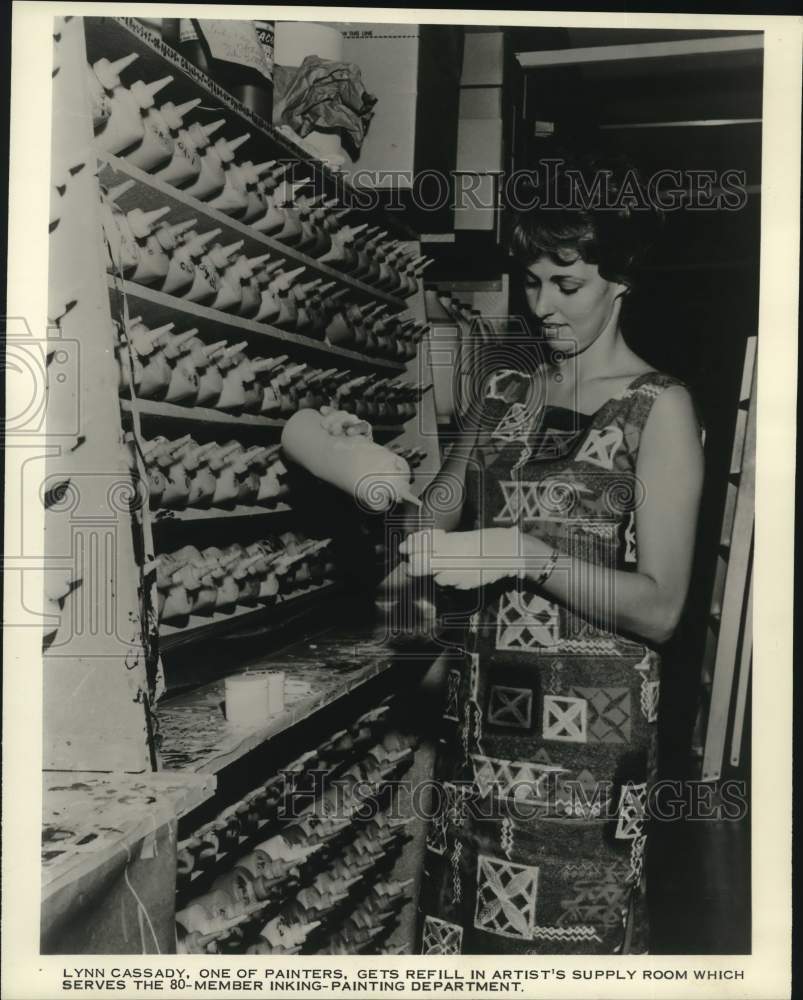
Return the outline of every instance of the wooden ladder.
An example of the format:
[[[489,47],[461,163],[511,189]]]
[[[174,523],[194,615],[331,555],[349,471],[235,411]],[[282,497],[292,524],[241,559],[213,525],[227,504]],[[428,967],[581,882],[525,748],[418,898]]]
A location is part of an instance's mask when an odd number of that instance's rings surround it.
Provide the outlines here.
[[[756,421],[756,358],[757,338],[753,336],[747,340],[725,504],[701,672],[701,698],[695,729],[694,747],[702,754],[701,778],[705,782],[719,781],[725,768],[726,743],[730,737],[729,766],[738,767],[741,759],[752,661],[752,577],[754,516]]]

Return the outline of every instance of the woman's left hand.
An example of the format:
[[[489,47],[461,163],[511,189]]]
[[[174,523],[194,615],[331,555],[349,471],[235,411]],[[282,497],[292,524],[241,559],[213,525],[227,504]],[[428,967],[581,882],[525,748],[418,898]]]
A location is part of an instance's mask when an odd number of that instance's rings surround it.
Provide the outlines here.
[[[509,528],[487,528],[472,531],[446,532],[441,529],[425,529],[409,534],[399,548],[399,553],[408,557],[407,571],[410,576],[432,576],[437,585],[459,589],[475,589],[515,574],[517,567],[516,560],[522,556],[521,539],[517,530]]]

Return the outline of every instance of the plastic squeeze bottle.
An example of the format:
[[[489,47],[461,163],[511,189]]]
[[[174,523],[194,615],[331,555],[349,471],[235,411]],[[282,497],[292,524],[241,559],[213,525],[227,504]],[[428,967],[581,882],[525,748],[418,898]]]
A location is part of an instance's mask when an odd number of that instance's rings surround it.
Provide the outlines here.
[[[138,53],[133,53],[114,61],[103,58],[97,61],[91,66],[87,66],[86,76],[94,128],[95,132],[99,131],[106,123],[111,116],[112,108],[111,98],[115,90],[121,87],[120,73],[138,58]]]
[[[255,276],[260,287],[260,304],[254,319],[258,322],[272,324],[273,320],[281,314],[281,308],[275,288],[274,281],[275,274],[285,263],[284,257],[280,259],[265,266]]]
[[[182,126],[184,116],[201,103],[200,97],[177,106],[172,102],[168,102],[159,108],[152,108],[147,111],[144,121],[145,136],[141,144],[125,156],[127,161],[145,171],[151,172],[171,161],[175,150],[175,143]]]
[[[210,144],[212,135],[226,123],[224,118],[205,125],[194,123],[185,128],[179,128],[175,140],[173,153],[168,163],[156,171],[154,176],[176,187],[182,187],[198,178],[202,167],[202,153]]]
[[[171,373],[171,378],[164,396],[164,400],[171,403],[187,405],[191,405],[197,400],[199,380],[197,361],[205,364],[206,357],[204,344],[197,336],[197,327],[180,335],[183,339],[180,346],[180,352],[176,358]]]
[[[223,189],[226,182],[226,167],[233,161],[236,150],[250,138],[250,133],[246,133],[230,141],[222,137],[206,148],[201,158],[201,170],[197,179],[184,189],[188,194],[205,201],[219,194]]]
[[[216,478],[209,466],[209,459],[218,446],[215,442],[209,442],[201,445],[191,440],[176,450],[175,455],[181,458],[189,476],[189,490],[186,503],[188,507],[206,508],[211,505],[216,485]]]
[[[220,234],[221,229],[217,228],[200,235],[192,229],[186,233],[183,240],[172,254],[167,274],[161,287],[162,291],[172,295],[179,295],[193,286],[196,274],[196,262],[201,260],[205,252],[206,245],[213,239]]]
[[[199,375],[199,383],[198,396],[196,402],[196,406],[214,407],[221,394],[223,386],[223,378],[218,363],[226,347],[226,342],[222,341],[210,346],[207,350],[207,364],[205,370]]]
[[[132,280],[144,285],[162,285],[166,281],[170,268],[170,255],[180,244],[181,237],[195,225],[196,218],[172,225],[164,223],[152,228],[151,233],[144,241],[140,241],[140,252],[139,261],[132,275]]]
[[[120,352],[122,386],[130,392],[130,368],[133,368],[134,387],[135,395],[145,398],[158,398],[166,389],[169,384],[171,372],[170,364],[164,354],[164,343],[173,329],[173,322],[152,330],[146,327],[139,316],[130,320],[127,329],[127,339],[133,349],[131,355],[125,348],[125,340]]]
[[[109,189],[101,189],[101,219],[107,250],[107,272],[120,274],[125,278],[130,277],[139,263],[140,249],[136,239],[130,228],[126,215],[116,203],[117,199],[133,187],[135,182],[131,180]]]
[[[156,94],[173,80],[172,75],[147,84],[140,80],[132,84],[130,88],[119,86],[115,87],[110,98],[111,112],[101,132],[96,137],[96,144],[110,154],[120,154],[140,144],[145,139],[145,125],[143,113],[153,107]]]
[[[387,509],[393,502],[404,499],[420,506],[420,502],[409,493],[409,466],[400,456],[360,435],[333,436],[325,429],[320,411],[300,410],[289,418],[283,430],[281,441],[284,451],[289,457],[314,475],[350,493],[358,502],[375,511]]]
[[[254,270],[260,268],[269,258],[271,254],[267,253],[250,259],[244,254],[238,255],[223,271],[217,295],[212,303],[213,308],[231,312],[241,312],[243,302],[244,288],[253,276]],[[255,312],[259,302],[254,291],[249,287],[248,293],[251,304],[250,308]]]
[[[242,362],[247,359],[242,350],[247,346],[247,342],[241,342],[225,349],[217,359],[216,363],[222,377],[222,386],[220,395],[215,405],[217,409],[228,411],[236,411],[241,409],[246,402],[246,396],[243,381],[245,370]]]
[[[241,240],[226,246],[217,244],[200,258],[196,266],[193,282],[189,290],[182,296],[190,301],[209,304],[216,298],[220,285],[220,274],[227,266],[232,256],[240,250],[245,241]]]
[[[262,300],[262,292],[260,280],[264,272],[265,264],[271,254],[265,254],[252,258],[248,258],[243,254],[237,260],[242,270],[241,277],[241,289],[242,297],[237,311],[239,315],[251,318],[257,316]]]

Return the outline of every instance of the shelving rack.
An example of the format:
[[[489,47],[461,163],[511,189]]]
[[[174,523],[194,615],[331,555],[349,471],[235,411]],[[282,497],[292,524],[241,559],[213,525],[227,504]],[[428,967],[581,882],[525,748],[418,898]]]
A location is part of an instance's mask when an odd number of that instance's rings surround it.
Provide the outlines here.
[[[170,698],[165,689],[165,659],[190,649],[205,651],[208,641],[259,630],[299,628],[325,602],[348,597],[336,578],[281,596],[271,607],[238,605],[233,613],[191,617],[184,627],[157,622],[153,568],[155,555],[169,549],[172,533],[197,531],[212,541],[220,524],[255,538],[294,524],[293,496],[271,508],[240,505],[227,509],[151,510],[141,491],[142,468],[133,463],[124,435],[191,433],[200,440],[236,438],[246,444],[278,442],[285,420],[118,396],[119,373],[114,340],[115,319],[138,315],[150,329],[173,321],[178,331],[194,326],[203,341],[245,341],[252,352],[283,354],[319,366],[429,383],[428,344],[423,340],[417,358],[406,364],[344,348],[186,301],[105,272],[99,188],[135,182],[118,200],[120,209],[170,207],[169,222],[196,218],[199,232],[220,227],[222,243],[243,240],[248,256],[269,252],[347,290],[350,302],[376,302],[425,320],[422,292],[407,300],[389,295],[260,233],[116,157],[95,151],[85,76],[87,62],[138,52],[137,77],[147,81],[171,75],[174,79],[159,97],[179,103],[201,95],[204,114],[227,118],[226,135],[251,134],[241,159],[289,158],[323,191],[348,206],[365,204],[365,195],[243,106],[133,18],[93,18],[66,20],[58,33],[54,86],[53,215],[58,220],[51,233],[49,314],[58,340],[75,344],[78,370],[72,384],[52,383],[48,404],[48,430],[60,435],[68,414],[77,413],[75,434],[48,463],[47,537],[50,566],[64,566],[69,578],[51,601],[54,626],[47,637],[45,659],[45,769],[85,775],[103,772],[122,789],[156,771],[171,784],[167,807],[191,831],[195,809],[225,807],[225,790],[213,790],[216,776],[249,755],[392,668],[392,657],[370,633],[349,633],[348,622],[326,634],[330,657],[340,638],[363,649],[360,668],[326,682],[326,660],[312,656],[307,674],[310,691],[289,699],[286,711],[250,732],[234,732],[220,713],[222,677]],[[374,426],[375,439],[422,448],[428,456],[416,470],[413,490],[418,493],[439,464],[437,429],[431,394],[423,396],[415,420]],[[69,888],[70,848],[51,857],[49,883]],[[396,235],[413,238],[397,220],[382,218],[382,224]],[[119,815],[120,828],[129,838],[138,825]],[[225,664],[226,673],[246,668],[234,655]],[[194,747],[185,737],[203,730],[203,745]],[[199,792],[198,774],[213,775],[212,781]],[[296,663],[285,648],[283,663]],[[377,219],[369,207],[363,217]]]

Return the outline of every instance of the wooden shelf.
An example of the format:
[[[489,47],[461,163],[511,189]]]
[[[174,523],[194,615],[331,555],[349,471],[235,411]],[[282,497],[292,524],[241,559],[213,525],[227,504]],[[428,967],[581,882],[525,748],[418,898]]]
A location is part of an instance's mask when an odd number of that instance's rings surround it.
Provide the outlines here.
[[[187,693],[162,700],[156,710],[161,738],[160,754],[163,765],[175,771],[216,774],[252,750],[336,701],[392,667],[394,654],[383,646],[375,629],[329,628],[259,660],[242,664],[240,670],[281,670],[286,674],[285,711],[266,720],[262,726],[248,730],[238,729],[225,722],[220,706],[225,697],[225,682],[223,678]]]
[[[261,323],[214,309],[131,282],[107,274],[107,283],[111,293],[125,296],[130,317],[140,315],[147,326],[153,327],[172,322],[177,323],[177,333],[195,326],[203,338],[211,342],[228,339],[235,343],[245,339],[254,350],[284,354],[291,347],[294,359],[308,360],[326,367],[331,366],[332,359],[343,359],[343,369],[376,369],[386,372],[403,373],[406,366],[397,362],[374,358],[301,335],[289,333]]]
[[[158,529],[164,526],[179,523],[205,522],[223,519],[241,519],[265,517],[276,517],[293,514],[293,508],[287,504],[281,503],[272,508],[252,506],[239,506],[229,509],[214,507],[208,509],[192,508],[177,510],[162,508],[152,512],[151,522],[153,527]]]
[[[250,624],[278,608],[283,612],[285,608],[297,611],[312,605],[322,593],[332,594],[339,588],[335,581],[327,581],[319,585],[279,597],[274,605],[257,607],[240,605],[232,613],[215,613],[209,617],[197,615],[190,617],[187,627],[179,627],[163,624],[159,627],[159,643],[161,651],[201,641],[230,631],[235,628]]]
[[[396,215],[371,206],[377,204],[369,192],[355,188],[338,172],[323,162],[306,148],[243,105],[228,92],[186,60],[149,28],[133,18],[85,17],[86,52],[90,63],[102,57],[112,60],[133,52],[139,54],[135,65],[125,76],[124,83],[139,78],[149,82],[171,74],[174,80],[160,94],[160,100],[170,100],[177,104],[199,97],[203,98],[204,122],[224,117],[230,122],[224,133],[231,138],[248,130],[252,136],[241,149],[243,159],[258,162],[273,158],[290,159],[299,163],[306,175],[315,177],[328,196],[337,196],[344,206],[353,206],[363,221],[380,224],[401,239],[416,241],[419,236]]]

